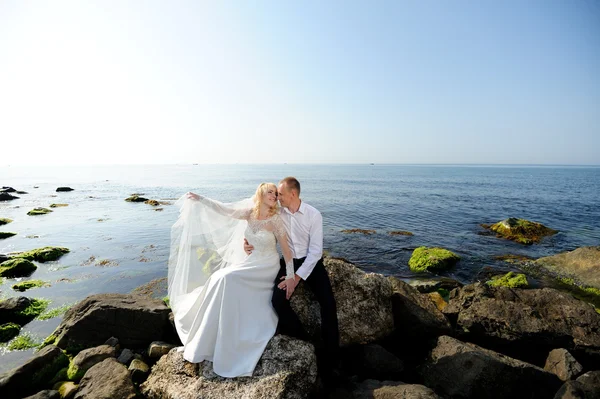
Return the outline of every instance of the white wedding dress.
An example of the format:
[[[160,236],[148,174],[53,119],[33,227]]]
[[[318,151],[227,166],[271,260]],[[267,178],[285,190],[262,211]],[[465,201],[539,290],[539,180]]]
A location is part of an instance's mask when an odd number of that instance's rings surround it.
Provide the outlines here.
[[[186,361],[197,363],[205,360],[212,361],[215,374],[225,377],[250,376],[269,341],[275,333],[278,318],[271,304],[274,282],[280,267],[276,243],[280,242],[286,259],[288,276],[293,276],[293,269],[283,223],[278,213],[265,220],[255,220],[248,209],[234,209],[203,197],[198,205],[203,211],[214,212],[234,220],[235,227],[228,226],[224,233],[220,226],[217,230],[218,234],[227,234],[227,229],[238,232],[245,223],[244,236],[255,248],[250,255],[230,256],[228,251],[234,251],[233,246],[243,248],[243,241],[234,232],[226,245],[207,250],[206,235],[213,237],[205,231],[201,241],[203,246],[200,250],[194,239],[188,240],[175,235],[175,240],[179,239],[179,253],[184,252],[181,246],[190,245],[196,253],[187,260],[185,256],[173,265],[170,258],[169,285],[169,296],[174,315],[176,329],[183,344],[183,356]],[[184,269],[190,265],[192,269],[202,267],[206,280],[199,279],[196,284],[185,281],[185,290],[179,290],[174,286],[183,286],[177,279],[177,270],[171,271],[171,267]],[[187,219],[188,223],[203,223],[206,228],[208,215],[202,215],[204,220]],[[190,276],[195,270],[185,270]]]

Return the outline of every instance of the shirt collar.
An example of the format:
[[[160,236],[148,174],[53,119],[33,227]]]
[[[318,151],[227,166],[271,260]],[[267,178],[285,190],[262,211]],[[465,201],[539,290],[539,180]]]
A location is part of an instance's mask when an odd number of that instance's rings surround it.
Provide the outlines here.
[[[306,207],[304,202],[302,200],[300,206],[296,213],[299,213],[304,214],[306,210]],[[287,212],[290,215],[295,215],[286,207],[282,207],[286,213]]]

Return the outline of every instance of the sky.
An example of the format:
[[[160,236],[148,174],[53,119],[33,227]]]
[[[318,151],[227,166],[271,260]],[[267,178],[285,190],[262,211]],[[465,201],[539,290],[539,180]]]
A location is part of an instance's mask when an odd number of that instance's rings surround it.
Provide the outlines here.
[[[38,1],[0,0],[0,165],[170,164],[193,163],[344,163],[451,164],[557,164],[600,165],[600,2],[595,0],[415,1],[165,1]]]

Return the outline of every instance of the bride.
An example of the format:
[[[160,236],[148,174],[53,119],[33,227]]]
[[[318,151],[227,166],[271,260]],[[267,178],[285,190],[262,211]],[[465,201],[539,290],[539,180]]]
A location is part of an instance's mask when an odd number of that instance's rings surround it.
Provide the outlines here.
[[[285,227],[278,211],[277,198],[277,187],[271,183],[263,183],[258,186],[254,198],[227,205],[193,193],[188,193],[178,200],[180,215],[171,232],[171,251],[169,259],[168,286],[169,301],[174,315],[176,330],[183,344],[183,358],[190,362],[212,361],[215,374],[225,377],[251,376],[253,371],[267,344],[275,332],[278,320],[271,303],[274,281],[280,268],[276,242],[280,245],[286,264],[286,280],[294,277],[292,254],[289,247]],[[250,255],[244,254],[242,242],[244,237],[255,247]]]

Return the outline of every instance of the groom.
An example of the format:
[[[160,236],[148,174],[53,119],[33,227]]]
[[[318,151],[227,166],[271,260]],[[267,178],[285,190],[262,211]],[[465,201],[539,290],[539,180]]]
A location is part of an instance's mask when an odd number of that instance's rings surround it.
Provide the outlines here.
[[[324,349],[322,367],[323,374],[330,375],[338,355],[339,347],[339,334],[336,305],[328,275],[324,267],[322,258],[323,240],[323,230],[322,217],[319,211],[300,199],[300,184],[295,177],[285,177],[278,185],[278,199],[282,208],[281,215],[287,231],[289,246],[294,256],[294,268],[296,272],[294,279],[285,280],[286,272],[285,261],[281,259],[279,272],[275,282],[276,285],[272,299],[272,304],[279,317],[279,324],[278,329],[280,333],[309,341],[309,337],[296,314],[290,305],[289,300],[297,285],[303,280],[313,292],[320,305],[321,311],[321,327]],[[245,241],[244,250],[249,254],[254,248]]]

